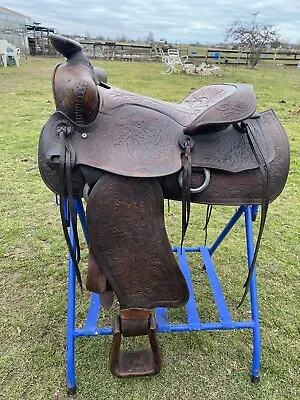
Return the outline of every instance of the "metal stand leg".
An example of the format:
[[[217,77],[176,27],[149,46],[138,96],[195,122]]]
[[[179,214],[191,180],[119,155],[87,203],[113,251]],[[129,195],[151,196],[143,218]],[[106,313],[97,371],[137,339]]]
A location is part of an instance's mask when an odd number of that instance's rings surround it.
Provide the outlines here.
[[[81,199],[75,199],[74,204],[75,202],[76,211],[78,214],[81,224],[85,240],[87,245],[89,245],[88,234],[87,229],[87,225],[85,212]]]
[[[252,206],[240,206],[213,244],[209,249],[209,254],[212,255],[216,250],[231,230],[242,215],[244,214],[245,218],[246,241],[248,269],[250,267],[254,254],[253,233],[252,224],[256,219],[258,208],[257,204]],[[261,351],[260,325],[259,322],[258,299],[256,279],[256,271],[254,271],[250,285],[250,302],[253,325],[252,331],[253,335],[253,346],[252,363],[251,382],[255,383],[259,383],[259,374]]]
[[[76,393],[75,362],[75,341],[76,337],[75,330],[75,316],[76,294],[76,279],[74,267],[70,254],[68,260],[68,295],[67,318],[67,326],[66,349],[66,361],[67,383],[67,394],[73,397]],[[74,206],[76,217],[79,216],[86,243],[88,244],[88,238],[86,220],[85,212],[83,206],[81,199],[74,199]],[[70,228],[70,238],[74,251],[76,251],[73,228],[71,221],[68,217],[68,208],[67,199],[65,199],[64,204],[65,214],[69,220]]]
[[[67,385],[67,395],[72,396],[76,394],[75,367],[75,313],[76,291],[76,286],[75,271],[73,263],[71,258],[69,254],[68,261],[68,295],[67,318],[66,358]],[[75,250],[75,244],[74,240],[73,229],[71,221],[70,222],[70,236],[72,245]]]
[[[168,319],[168,309],[161,307],[156,308],[157,332],[176,332],[208,330],[252,329],[253,337],[253,349],[252,360],[251,381],[255,383],[259,382],[259,371],[261,351],[260,331],[258,307],[258,300],[255,270],[252,276],[250,287],[251,320],[243,321],[236,321],[232,319],[211,257],[243,214],[245,218],[245,230],[248,265],[248,269],[254,256],[253,232],[252,224],[257,212],[257,206],[240,206],[211,247],[201,247],[183,248],[181,253],[180,248],[176,247],[172,250],[178,253],[178,262],[188,284],[190,295],[190,299],[186,306],[187,323],[175,324],[170,323]],[[113,332],[112,328],[98,327],[97,322],[102,309],[98,294],[92,293],[90,307],[87,316],[85,327],[81,328],[75,328],[76,279],[74,266],[69,256],[68,265],[68,272],[69,276],[68,285],[67,341],[66,363],[68,395],[74,395],[76,391],[75,370],[75,338],[81,336],[88,336],[111,335]],[[202,322],[198,313],[191,276],[189,270],[187,255],[190,252],[197,252],[207,266],[206,271],[219,315],[219,321],[211,322]],[[75,211],[81,222],[85,239],[88,245],[88,239],[85,213],[81,199],[74,199]],[[72,244],[75,248],[73,229],[70,221],[70,236]],[[66,213],[68,212],[67,201],[66,202]]]
[[[259,374],[261,351],[260,324],[259,323],[258,298],[256,280],[256,271],[254,270],[250,285],[250,300],[252,319],[254,323],[253,330],[253,350],[252,369],[251,382],[255,383],[259,383]],[[252,226],[253,214],[253,210],[249,205],[245,210],[245,217],[246,239],[247,252],[248,262],[248,269],[250,266],[254,255],[253,232]],[[257,214],[257,208],[256,211]]]
[[[66,355],[67,388],[67,394],[73,397],[76,393],[75,362],[75,341],[76,337],[75,330],[75,316],[76,294],[76,279],[74,266],[71,258],[69,254],[68,261],[68,299],[67,322]],[[86,243],[88,244],[88,238],[86,220],[85,212],[83,206],[81,199],[74,199],[74,205],[76,216],[78,215],[80,220]],[[70,225],[70,238],[75,252],[76,249],[72,224],[70,219],[68,217]],[[65,198],[65,212],[68,216],[68,210],[67,201]]]
[[[218,237],[213,244],[209,249],[209,253],[212,257],[213,254],[226,237],[242,215],[245,211],[246,206],[240,206],[228,223]]]

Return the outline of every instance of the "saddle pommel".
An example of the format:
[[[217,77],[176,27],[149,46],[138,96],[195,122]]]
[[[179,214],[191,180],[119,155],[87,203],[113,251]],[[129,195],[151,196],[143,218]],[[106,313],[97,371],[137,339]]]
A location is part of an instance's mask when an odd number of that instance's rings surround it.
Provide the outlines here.
[[[53,94],[57,110],[62,112],[77,124],[82,125],[89,124],[95,120],[98,111],[100,99],[97,86],[89,69],[84,65],[73,65],[63,64],[57,66],[54,72],[53,79]]]
[[[55,69],[53,77],[53,90],[54,98],[57,109],[65,114],[71,119],[78,124],[90,124],[96,117],[99,107],[100,100],[97,85],[101,79],[107,79],[103,74],[96,74],[93,68],[82,50],[82,46],[73,40],[56,35],[51,35],[51,41],[56,50],[68,59],[66,64],[58,65]]]

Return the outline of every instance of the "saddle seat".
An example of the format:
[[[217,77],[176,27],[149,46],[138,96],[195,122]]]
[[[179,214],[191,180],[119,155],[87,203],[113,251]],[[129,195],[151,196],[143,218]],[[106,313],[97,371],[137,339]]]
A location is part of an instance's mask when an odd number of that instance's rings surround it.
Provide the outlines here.
[[[100,112],[111,115],[121,107],[127,108],[136,106],[140,109],[149,109],[154,111],[162,116],[166,116],[177,122],[184,131],[189,134],[208,133],[210,126],[214,131],[223,129],[233,123],[245,120],[255,113],[256,107],[256,97],[252,85],[246,84],[215,84],[203,87],[190,94],[179,104],[158,100],[112,87],[99,87],[99,93],[102,104],[100,108]],[[135,110],[138,114],[140,110]]]

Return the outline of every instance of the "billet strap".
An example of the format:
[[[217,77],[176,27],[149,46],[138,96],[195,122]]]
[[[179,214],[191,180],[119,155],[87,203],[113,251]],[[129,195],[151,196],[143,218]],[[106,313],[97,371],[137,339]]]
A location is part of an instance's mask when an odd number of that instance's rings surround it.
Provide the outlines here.
[[[251,279],[252,278],[256,263],[260,246],[267,215],[269,203],[269,175],[268,164],[257,142],[251,126],[245,122],[241,122],[241,125],[235,124],[236,128],[243,133],[246,133],[254,156],[258,164],[261,173],[262,181],[262,187],[261,218],[259,230],[254,252],[253,258],[249,267],[248,275],[243,287],[245,288],[244,293],[237,307],[238,308],[242,305],[246,297],[250,287]]]
[[[67,122],[60,122],[57,128],[57,132],[59,136],[61,146],[60,149],[59,175],[60,189],[60,213],[63,231],[68,248],[70,256],[74,265],[76,276],[81,289],[83,291],[81,276],[78,265],[80,258],[80,250],[77,226],[77,218],[75,212],[73,198],[72,178],[71,171],[75,158],[74,150],[71,144],[69,136],[72,132],[71,125]],[[68,230],[69,222],[67,217],[65,214],[64,201],[66,197],[68,200],[68,214],[71,219],[76,250],[73,248]]]

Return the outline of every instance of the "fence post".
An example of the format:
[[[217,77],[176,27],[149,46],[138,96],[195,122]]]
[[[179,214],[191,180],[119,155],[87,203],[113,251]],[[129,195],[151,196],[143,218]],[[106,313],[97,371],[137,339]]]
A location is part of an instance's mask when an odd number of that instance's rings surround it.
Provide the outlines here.
[[[276,59],[277,51],[275,48],[275,51],[273,59],[273,66],[277,65],[276,64]]]

